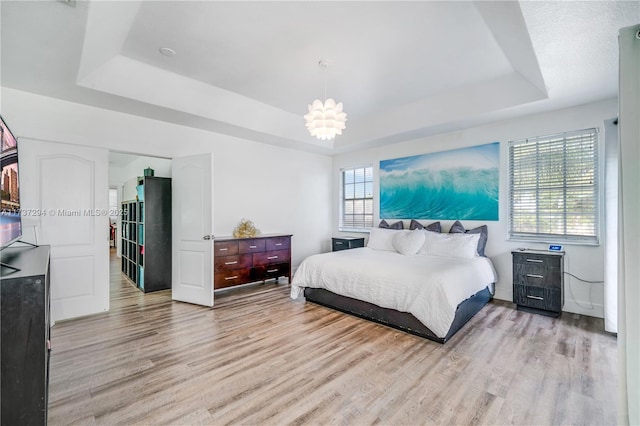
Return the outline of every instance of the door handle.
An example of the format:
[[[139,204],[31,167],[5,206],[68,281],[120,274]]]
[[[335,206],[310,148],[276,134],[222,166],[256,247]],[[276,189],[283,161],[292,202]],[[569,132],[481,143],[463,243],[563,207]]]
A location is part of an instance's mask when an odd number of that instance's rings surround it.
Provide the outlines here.
[[[212,235],[206,235],[202,237],[204,238],[202,239],[206,240],[210,240],[215,237]]]

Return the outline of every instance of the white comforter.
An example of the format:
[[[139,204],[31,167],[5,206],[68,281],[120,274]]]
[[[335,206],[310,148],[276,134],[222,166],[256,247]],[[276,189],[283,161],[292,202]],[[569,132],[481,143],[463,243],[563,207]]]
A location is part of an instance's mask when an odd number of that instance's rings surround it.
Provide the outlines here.
[[[291,286],[291,297],[295,299],[303,294],[304,287],[323,288],[337,294],[365,301],[383,307],[411,313],[439,337],[445,337],[454,319],[457,306],[463,301],[488,286],[493,291],[492,284],[496,282],[495,270],[490,260],[484,257],[478,257],[471,259],[419,255],[409,256],[393,252],[366,248],[359,248],[349,250],[313,255],[304,260],[295,273]]]

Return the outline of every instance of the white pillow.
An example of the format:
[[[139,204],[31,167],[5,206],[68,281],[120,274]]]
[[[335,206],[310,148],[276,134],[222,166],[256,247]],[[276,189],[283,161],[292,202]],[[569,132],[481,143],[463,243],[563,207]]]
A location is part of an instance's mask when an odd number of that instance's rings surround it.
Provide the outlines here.
[[[394,235],[392,240],[393,246],[399,254],[408,255],[415,255],[421,248],[424,244],[425,240],[425,233],[419,229],[411,230],[404,232],[399,232]]]
[[[395,252],[396,250],[393,244],[393,237],[398,233],[403,233],[403,230],[397,230],[381,228],[371,228],[371,229],[367,246],[369,248],[377,250],[382,250]]]
[[[478,233],[472,234],[452,233],[454,234],[439,233],[423,230],[425,237],[424,245],[417,253],[423,255],[431,255],[445,257],[467,258],[470,259],[478,256],[477,251],[478,242],[480,237]]]

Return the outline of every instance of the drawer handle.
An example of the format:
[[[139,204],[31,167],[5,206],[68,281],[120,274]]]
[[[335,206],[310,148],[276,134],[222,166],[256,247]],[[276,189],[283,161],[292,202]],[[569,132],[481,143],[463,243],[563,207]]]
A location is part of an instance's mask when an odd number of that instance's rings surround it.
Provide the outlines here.
[[[280,246],[283,244],[281,243],[275,243],[275,246]]]
[[[338,241],[334,243],[337,245],[341,245],[344,243],[342,242]]]
[[[219,251],[226,251],[229,249],[227,248],[220,248]]]
[[[235,276],[227,277],[225,277],[225,280],[230,280],[237,279],[238,277],[236,274]]]
[[[545,299],[542,297],[527,295],[526,297],[530,299],[540,300],[541,301]]]
[[[226,262],[223,264],[227,265],[231,265],[239,263],[236,261],[232,261],[230,262]]]
[[[255,245],[250,245],[249,247],[250,249],[254,249],[258,247]]]
[[[533,278],[540,278],[540,279],[544,278],[543,275],[532,274],[528,274],[525,276]]]
[[[276,269],[271,269],[266,271],[269,273],[277,272],[278,271],[277,267]]]
[[[279,257],[277,256],[269,256],[266,258],[270,260],[274,259],[276,259]]]
[[[539,263],[543,263],[543,260],[537,259],[528,259],[527,257],[526,261],[529,262]]]

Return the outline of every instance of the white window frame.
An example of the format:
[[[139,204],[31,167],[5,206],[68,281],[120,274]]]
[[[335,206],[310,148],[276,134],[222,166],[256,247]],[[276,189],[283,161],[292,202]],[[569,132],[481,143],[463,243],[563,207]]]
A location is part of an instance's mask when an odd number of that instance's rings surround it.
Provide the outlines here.
[[[371,227],[373,227],[374,215],[374,197],[373,190],[374,186],[373,165],[369,164],[364,165],[341,168],[339,179],[340,183],[339,198],[339,230],[349,232],[369,232]],[[370,216],[370,224],[365,222],[362,227],[345,224],[345,177],[345,172],[358,170],[356,169],[365,169],[365,180],[363,183],[371,183],[371,193],[369,197],[365,192],[364,197],[353,198],[355,200],[359,199],[366,200],[370,200],[371,204],[371,214],[365,214],[365,216]],[[371,169],[371,180],[366,179],[366,169]]]
[[[598,245],[602,207],[601,203],[600,184],[601,179],[599,154],[600,148],[597,128],[580,130],[512,141],[508,145],[509,201],[508,211],[509,227],[509,240],[551,243],[560,242],[568,244]],[[568,189],[583,192],[586,202],[594,206],[593,212],[585,216],[593,215],[589,229],[582,233],[576,228],[571,228],[570,219],[579,214],[567,208],[567,201],[575,202],[575,195],[566,193]],[[566,172],[567,163],[575,164],[593,159],[593,168],[581,176],[593,176],[593,181],[567,182],[568,176]],[[553,160],[562,161],[563,178],[554,182],[545,178],[538,166],[545,162],[547,166]],[[555,211],[548,203],[544,210],[540,208],[541,194],[562,188],[563,194],[558,200],[558,207]],[[533,178],[527,184],[514,182],[514,168],[530,166]],[[544,232],[545,215],[554,215],[564,229],[560,232]],[[516,216],[523,216],[535,214],[535,231],[527,230],[524,226],[518,227]],[[535,150],[535,160],[518,160],[516,154],[522,155],[526,149],[531,153]],[[576,149],[580,143],[591,144],[592,150]],[[534,199],[528,206],[522,200],[523,193]],[[554,148],[554,150],[545,152],[543,148]]]

